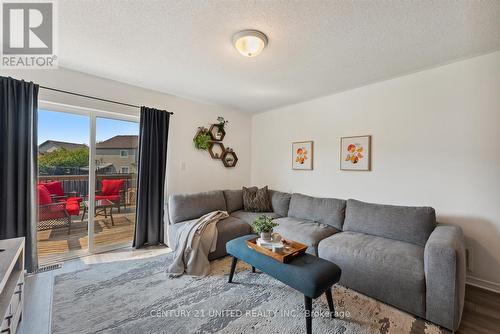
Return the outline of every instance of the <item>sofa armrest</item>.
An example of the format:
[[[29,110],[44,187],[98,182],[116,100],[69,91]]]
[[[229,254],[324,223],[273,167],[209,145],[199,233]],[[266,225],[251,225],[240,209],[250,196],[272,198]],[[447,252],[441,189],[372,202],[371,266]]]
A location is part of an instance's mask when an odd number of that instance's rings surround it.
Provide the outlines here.
[[[465,246],[463,234],[461,228],[456,226],[438,225],[431,234],[425,246],[424,255],[424,267],[426,279],[426,318],[431,321],[449,329],[453,331],[457,330],[461,319],[464,302],[466,267],[465,269]]]

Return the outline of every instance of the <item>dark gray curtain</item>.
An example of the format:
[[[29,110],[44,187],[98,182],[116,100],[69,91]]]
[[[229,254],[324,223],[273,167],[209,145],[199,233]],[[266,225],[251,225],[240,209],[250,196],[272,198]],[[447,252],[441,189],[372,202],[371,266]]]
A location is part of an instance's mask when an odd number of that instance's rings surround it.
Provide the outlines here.
[[[141,107],[139,145],[138,172],[138,179],[136,203],[136,221],[133,247],[138,248],[146,244],[151,245],[164,242],[164,229],[163,225],[164,203],[164,189],[166,168],[167,152],[167,145],[170,115],[168,112],[146,107]]]
[[[27,271],[32,271],[37,268],[36,243],[36,230],[34,222],[36,217],[35,196],[35,180],[37,168],[36,152],[37,148],[37,112],[38,86],[32,82],[19,81],[12,78],[0,77],[0,155],[1,159],[0,166],[0,239],[19,237],[26,237],[26,245],[25,258]]]

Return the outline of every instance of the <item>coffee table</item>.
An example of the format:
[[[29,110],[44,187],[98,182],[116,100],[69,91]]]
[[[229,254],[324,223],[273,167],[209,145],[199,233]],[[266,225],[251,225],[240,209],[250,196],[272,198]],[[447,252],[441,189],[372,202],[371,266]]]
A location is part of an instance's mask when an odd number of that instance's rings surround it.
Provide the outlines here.
[[[241,260],[252,266],[252,272],[255,272],[254,267],[287,285],[304,294],[306,325],[306,334],[312,334],[312,300],[319,297],[324,293],[328,303],[332,319],[335,314],[332,293],[332,286],[340,280],[341,274],[341,269],[334,263],[318,257],[308,254],[304,254],[295,258],[288,263],[282,263],[247,246],[246,241],[255,237],[255,235],[247,235],[232,240],[226,243],[226,251],[233,257],[228,282],[232,283],[237,261]]]
[[[102,199],[100,200],[96,200],[95,203],[95,211],[94,215],[97,217],[98,216],[103,216],[106,218],[109,216],[111,220],[112,226],[114,226],[114,222],[112,210],[115,205],[116,207],[115,203],[107,199]],[[87,213],[89,206],[89,200],[85,200],[84,203],[84,208],[81,220],[81,222],[83,222],[85,214]],[[109,208],[109,213],[108,211]]]

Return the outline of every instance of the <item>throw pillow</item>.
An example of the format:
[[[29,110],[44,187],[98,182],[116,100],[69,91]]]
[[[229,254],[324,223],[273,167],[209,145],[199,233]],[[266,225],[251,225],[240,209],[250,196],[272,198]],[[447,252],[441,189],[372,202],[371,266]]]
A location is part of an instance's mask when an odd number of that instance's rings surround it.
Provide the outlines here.
[[[260,189],[256,188],[258,187],[253,187],[249,188],[243,187],[243,201],[244,211],[257,212],[268,212],[272,211],[272,208],[267,186]]]

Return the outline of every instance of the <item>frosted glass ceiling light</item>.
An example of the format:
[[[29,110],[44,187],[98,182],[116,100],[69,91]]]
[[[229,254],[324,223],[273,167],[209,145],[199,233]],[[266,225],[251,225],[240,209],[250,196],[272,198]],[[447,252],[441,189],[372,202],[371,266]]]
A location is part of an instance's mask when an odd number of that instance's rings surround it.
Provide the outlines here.
[[[238,52],[244,56],[249,57],[254,57],[260,54],[266,46],[268,42],[267,36],[261,32],[256,30],[245,30],[237,33],[233,36],[233,43]]]

